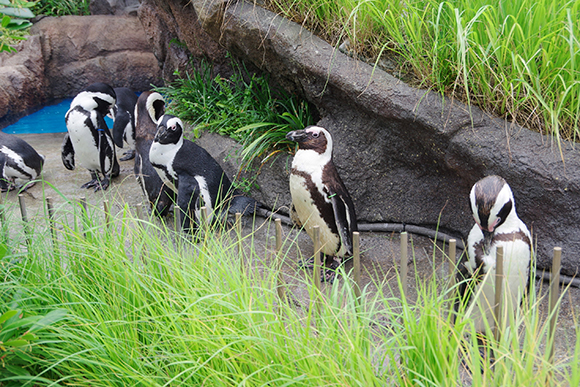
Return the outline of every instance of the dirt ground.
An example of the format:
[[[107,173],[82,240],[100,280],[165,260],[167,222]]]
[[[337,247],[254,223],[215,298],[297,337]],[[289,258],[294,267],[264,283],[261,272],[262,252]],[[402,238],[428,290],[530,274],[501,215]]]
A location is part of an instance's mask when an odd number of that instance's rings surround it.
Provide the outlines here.
[[[60,156],[60,150],[63,133],[54,134],[28,134],[20,136],[46,157],[43,175],[45,183],[35,185],[24,194],[29,216],[33,216],[43,209],[43,197],[52,197],[53,205],[56,209],[65,204],[65,198],[74,199],[85,197],[88,204],[102,207],[103,200],[107,200],[112,204],[111,209],[115,214],[125,203],[135,207],[139,203],[144,203],[144,196],[133,175],[133,160],[121,162],[121,175],[114,180],[108,191],[95,193],[91,190],[81,190],[79,187],[90,179],[89,172],[80,167],[73,171],[69,171],[64,168]],[[400,235],[374,232],[361,232],[361,280],[363,288],[368,285],[370,293],[376,292],[375,280],[387,279],[387,287],[398,289],[396,283],[396,272],[400,254]],[[415,278],[427,278],[433,275],[433,266],[439,278],[446,278],[447,268],[442,262],[441,244],[436,244],[427,237],[409,234],[409,262],[408,267],[409,299],[415,299]],[[557,357],[564,357],[573,350],[580,313],[580,288],[568,288],[564,297],[559,313],[556,348]],[[268,254],[273,254],[275,231],[273,221],[258,216],[255,220],[245,219],[243,233],[247,235],[255,227],[254,248]],[[298,258],[302,255],[312,254],[313,246],[309,237],[304,233],[294,228],[283,226],[283,235],[290,240],[296,240],[296,250],[292,255]],[[298,301],[307,299],[307,294],[302,294],[301,289],[293,288],[293,295]],[[537,280],[537,291],[547,295],[548,284]],[[294,262],[286,262],[285,268],[288,272],[289,277],[294,275],[295,267]],[[11,192],[3,199],[18,204],[18,198],[16,192]],[[547,314],[547,296],[541,303],[542,313]],[[17,211],[17,206],[13,206],[11,211]],[[118,150],[118,155],[122,154],[123,150]]]

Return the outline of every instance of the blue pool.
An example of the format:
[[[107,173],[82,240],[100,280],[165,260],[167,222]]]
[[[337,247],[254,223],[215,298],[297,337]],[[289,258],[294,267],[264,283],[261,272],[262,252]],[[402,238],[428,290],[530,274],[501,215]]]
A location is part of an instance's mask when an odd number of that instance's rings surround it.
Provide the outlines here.
[[[73,98],[68,98],[59,103],[46,106],[40,110],[27,116],[23,117],[15,123],[2,129],[3,132],[13,134],[36,133],[58,133],[67,131],[64,118],[66,113],[70,107],[70,104]],[[112,128],[113,120],[107,117],[106,121],[109,128]]]

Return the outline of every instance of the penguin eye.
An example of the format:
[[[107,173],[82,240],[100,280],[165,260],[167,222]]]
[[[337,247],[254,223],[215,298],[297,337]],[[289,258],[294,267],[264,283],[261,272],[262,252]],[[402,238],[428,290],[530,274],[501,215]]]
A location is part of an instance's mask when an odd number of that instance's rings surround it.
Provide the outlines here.
[[[312,135],[314,138],[318,138],[319,137],[319,133],[317,132],[313,132]]]

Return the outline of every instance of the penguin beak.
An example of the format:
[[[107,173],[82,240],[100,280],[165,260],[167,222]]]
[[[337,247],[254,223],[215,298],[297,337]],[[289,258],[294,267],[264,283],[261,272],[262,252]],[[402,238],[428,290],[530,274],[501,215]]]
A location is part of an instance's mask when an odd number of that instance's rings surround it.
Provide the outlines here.
[[[483,249],[485,254],[489,254],[491,248],[491,244],[493,237],[493,232],[490,232],[486,230],[482,230],[484,236],[483,243]]]
[[[154,141],[159,142],[162,137],[164,137],[166,130],[167,129],[163,126],[159,126],[154,138]]]
[[[307,134],[304,130],[299,130],[295,131],[292,131],[287,133],[285,138],[291,141],[300,142],[306,139],[308,135]]]

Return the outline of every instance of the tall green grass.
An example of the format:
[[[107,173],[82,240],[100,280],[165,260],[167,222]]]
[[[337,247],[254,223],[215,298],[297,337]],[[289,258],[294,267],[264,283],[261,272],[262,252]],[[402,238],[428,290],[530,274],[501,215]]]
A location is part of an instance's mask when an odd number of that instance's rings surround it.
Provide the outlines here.
[[[388,0],[266,0],[265,4],[272,10],[305,25],[334,45],[338,45],[345,39],[350,39],[350,49],[375,61],[384,55],[393,58],[415,76],[419,84],[479,106],[488,111],[560,140],[577,140],[580,133],[578,122],[580,107],[580,77],[577,64],[580,57],[579,31],[580,1],[526,0],[495,2],[487,0],[451,0],[445,1],[423,0],[400,1]]]
[[[56,309],[67,311],[66,318],[39,333],[26,368],[30,375],[11,379],[15,385],[136,386],[170,386],[183,385],[312,386],[331,385],[360,386],[454,386],[463,384],[509,386],[544,385],[550,373],[554,385],[578,385],[580,377],[576,361],[580,358],[580,342],[554,366],[547,362],[542,348],[547,332],[535,298],[518,318],[521,330],[506,330],[500,343],[493,347],[497,359],[492,369],[481,359],[469,320],[459,315],[460,324],[450,324],[449,307],[452,293],[436,277],[416,279],[417,299],[401,300],[384,278],[376,278],[357,303],[349,275],[343,272],[342,279],[318,292],[307,275],[284,270],[288,293],[294,302],[280,302],[276,290],[279,271],[269,255],[265,257],[253,232],[244,237],[245,253],[243,264],[238,255],[236,234],[220,226],[201,236],[199,243],[192,243],[190,236],[178,234],[154,219],[140,220],[126,206],[113,216],[111,224],[104,224],[102,211],[90,207],[83,227],[80,221],[85,215],[78,204],[69,202],[57,211],[58,244],[54,246],[45,220],[37,220],[30,228],[35,234],[28,246],[17,216],[9,217],[9,239],[1,239],[8,253],[1,260],[0,311],[15,306],[39,314]],[[282,258],[290,261],[297,244],[289,237],[282,248]],[[1,371],[0,386],[10,385]],[[307,292],[293,292],[298,286]]]

